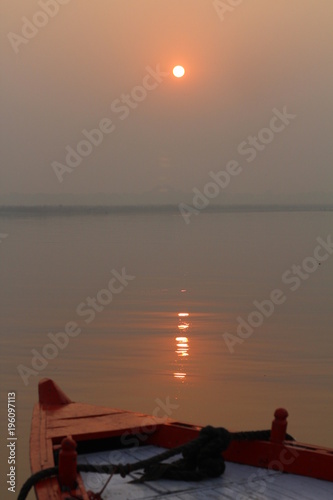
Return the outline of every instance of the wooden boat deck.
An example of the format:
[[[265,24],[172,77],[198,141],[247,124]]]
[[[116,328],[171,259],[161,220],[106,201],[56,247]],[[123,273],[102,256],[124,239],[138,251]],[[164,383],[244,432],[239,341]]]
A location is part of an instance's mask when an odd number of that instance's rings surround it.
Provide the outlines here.
[[[67,500],[71,498],[89,499],[87,491],[100,492],[108,479],[107,475],[92,473],[78,473],[76,467],[76,445],[78,454],[78,463],[101,464],[125,464],[152,457],[167,449],[178,447],[198,437],[201,427],[168,419],[162,419],[144,414],[74,402],[70,400],[52,380],[46,379],[39,382],[39,402],[35,405],[32,421],[30,441],[31,468],[33,473],[59,465],[59,476],[40,481],[34,486],[38,500]],[[333,498],[333,450],[285,439],[287,410],[278,409],[275,413],[269,440],[233,440],[223,455],[227,463],[226,471],[221,478],[199,482],[188,482],[161,480],[138,484],[129,482],[141,476],[138,472],[124,479],[116,474],[100,497],[104,500],[109,499],[128,500],[140,499],[181,500],[201,499],[260,500],[327,500]],[[129,447],[134,442],[142,446]],[[276,468],[285,472],[276,472]]]
[[[137,484],[131,484],[131,480],[140,478],[140,473],[131,473],[127,478],[122,478],[118,475],[113,476],[102,495],[103,500],[139,500],[143,499],[152,500],[213,500],[218,499],[225,500],[328,500],[333,498],[333,483],[307,477],[282,473],[270,470],[261,469],[254,467],[227,462],[225,474],[219,478],[207,480],[200,482],[188,482],[168,480],[160,480]],[[166,449],[150,445],[132,448],[80,455],[77,462],[83,464],[99,465],[105,463],[131,463],[152,457],[164,451]],[[86,490],[90,490],[96,493],[101,490],[110,476],[103,474],[81,473]]]

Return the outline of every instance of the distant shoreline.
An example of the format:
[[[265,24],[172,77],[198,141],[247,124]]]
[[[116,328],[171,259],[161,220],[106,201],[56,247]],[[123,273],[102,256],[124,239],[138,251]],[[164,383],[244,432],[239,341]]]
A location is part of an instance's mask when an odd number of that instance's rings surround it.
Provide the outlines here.
[[[115,214],[180,214],[178,205],[93,205],[89,206],[85,205],[39,205],[23,206],[7,205],[5,206],[0,206],[0,215],[30,214],[43,215],[92,215]],[[328,212],[333,211],[333,205],[272,205],[260,204],[256,205],[244,204],[234,204],[232,205],[211,205],[203,209],[200,213],[217,213],[240,212],[315,212],[313,211]]]

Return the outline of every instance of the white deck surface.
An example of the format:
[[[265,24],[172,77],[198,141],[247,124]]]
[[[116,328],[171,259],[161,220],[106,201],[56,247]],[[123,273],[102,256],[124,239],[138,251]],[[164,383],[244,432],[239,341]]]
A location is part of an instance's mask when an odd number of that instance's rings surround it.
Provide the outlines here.
[[[200,482],[188,482],[165,480],[152,481],[141,484],[128,484],[131,480],[140,477],[140,473],[134,473],[123,479],[118,475],[114,475],[102,495],[103,500],[139,500],[143,499],[176,500],[213,500],[217,499],[240,500],[333,500],[333,483],[300,476],[286,474],[227,462],[225,474],[219,478]],[[165,450],[152,445],[118,451],[104,452],[86,455],[81,455],[77,458],[79,463],[87,463],[95,465],[109,463],[130,463],[149,458],[163,452]],[[108,479],[108,475],[88,473],[83,473],[82,476],[86,489],[95,492],[100,491]],[[179,455],[173,459],[180,459]]]

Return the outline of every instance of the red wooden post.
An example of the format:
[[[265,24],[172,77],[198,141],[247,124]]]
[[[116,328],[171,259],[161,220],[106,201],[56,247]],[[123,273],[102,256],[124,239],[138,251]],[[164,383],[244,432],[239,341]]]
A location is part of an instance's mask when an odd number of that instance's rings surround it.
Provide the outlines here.
[[[59,454],[59,481],[61,486],[71,490],[76,488],[77,482],[76,483],[77,471],[77,460],[76,443],[70,435],[62,440],[61,447]]]
[[[274,414],[275,418],[272,423],[270,441],[277,443],[284,443],[286,433],[288,412],[283,408],[278,408]]]

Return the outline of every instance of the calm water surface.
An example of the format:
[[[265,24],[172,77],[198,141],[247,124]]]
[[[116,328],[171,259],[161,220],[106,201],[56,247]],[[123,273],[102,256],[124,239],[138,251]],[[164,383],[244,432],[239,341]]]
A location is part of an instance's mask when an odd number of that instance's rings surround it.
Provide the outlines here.
[[[2,399],[10,390],[17,393],[18,483],[22,483],[29,473],[28,444],[32,409],[37,397],[37,382],[42,377],[52,377],[72,399],[149,413],[168,400],[172,405],[169,411],[172,418],[193,423],[219,425],[236,430],[269,429],[275,408],[282,406],[289,410],[289,432],[300,441],[333,446],[332,415],[333,300],[333,255],[305,278],[299,278],[298,289],[292,292],[292,266],[313,255],[318,236],[325,240],[332,233],[333,216],[331,212],[265,213],[203,213],[193,218],[188,226],[179,215],[164,214],[72,216],[0,216],[0,232],[9,234],[0,244]],[[25,386],[16,366],[31,367],[33,348],[41,353],[50,340],[47,334],[63,332],[66,324],[74,320],[82,331],[38,373],[27,376]],[[267,300],[274,289],[279,289],[283,302],[248,335],[235,344],[232,354],[225,341],[225,333],[236,335],[239,316],[245,321],[256,308],[253,302]],[[123,267],[133,278],[119,293],[108,296],[100,290],[106,289],[114,271],[121,273]],[[87,303],[88,297],[101,299],[95,312]],[[251,319],[260,321],[260,316],[252,314]]]

